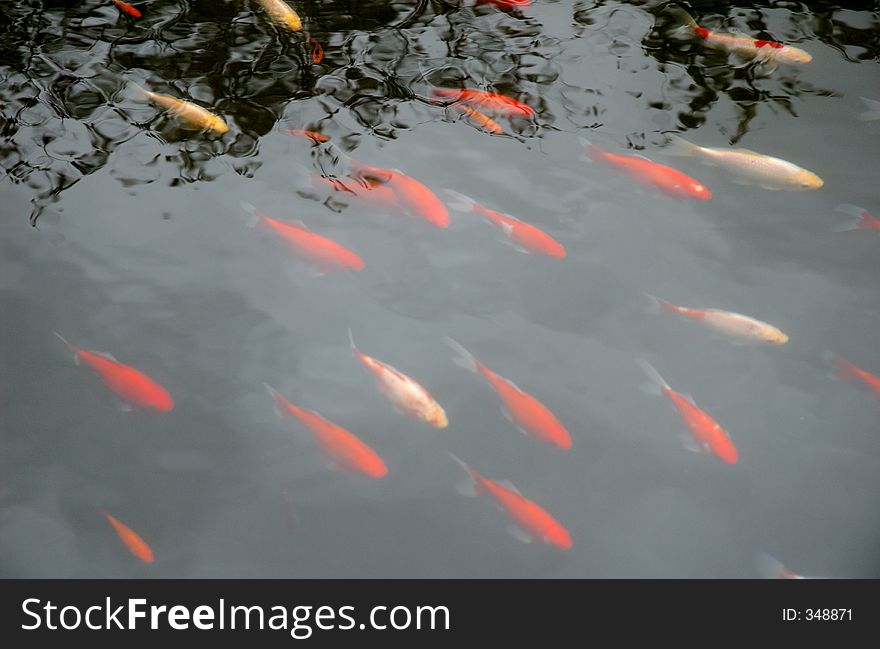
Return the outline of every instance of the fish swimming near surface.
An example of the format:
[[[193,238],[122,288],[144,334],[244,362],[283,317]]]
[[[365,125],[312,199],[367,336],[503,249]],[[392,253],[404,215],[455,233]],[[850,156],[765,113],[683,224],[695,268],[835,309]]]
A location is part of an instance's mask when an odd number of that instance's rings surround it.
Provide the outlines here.
[[[275,24],[283,28],[296,32],[302,30],[302,23],[301,19],[295,10],[282,0],[257,0]]]
[[[504,234],[510,242],[523,252],[540,254],[556,258],[564,258],[566,254],[565,247],[552,237],[535,226],[509,215],[503,214],[490,209],[480,204],[468,197],[447,188],[446,192],[453,200],[449,207],[456,210],[475,213],[484,217]]]
[[[221,134],[226,133],[230,128],[223,119],[210,111],[194,103],[147,90],[133,81],[128,81],[129,86],[145,98],[165,109],[182,122],[189,127]]]
[[[112,0],[119,10],[134,18],[138,18],[142,17],[142,13],[135,7],[130,4],[125,2],[121,0]]]
[[[530,6],[534,0],[475,0],[474,6],[487,5],[491,5],[497,8],[508,11],[524,8]]]
[[[668,196],[675,198],[690,198],[705,201],[711,200],[713,194],[702,183],[674,168],[654,162],[639,154],[633,155],[614,154],[600,149],[584,138],[579,138],[585,149],[585,160],[589,161],[607,163],[642,184],[653,187]]]
[[[645,391],[655,394],[665,394],[670,400],[678,412],[690,432],[692,439],[683,440],[687,449],[699,453],[712,453],[728,464],[738,464],[738,451],[730,437],[722,427],[709,415],[697,407],[692,398],[674,391],[653,366],[643,359],[637,359],[637,363],[652,381],[649,385],[644,386]]]
[[[121,540],[131,553],[133,555],[145,563],[153,563],[154,559],[154,555],[153,551],[147,543],[136,533],[113,516],[105,511],[101,510],[102,514],[111,525]]]
[[[880,376],[875,375],[857,366],[848,360],[829,351],[824,354],[826,360],[832,365],[832,377],[837,379],[854,381],[862,383],[866,386],[874,393],[875,397],[880,398]]]
[[[475,109],[467,106],[456,104],[454,109],[469,117],[471,121],[484,130],[496,134],[500,134],[504,132],[503,127],[491,118]]]
[[[318,273],[322,274],[337,270],[345,269],[359,271],[365,267],[365,263],[360,256],[337,242],[317,234],[308,229],[304,224],[281,221],[273,218],[260,211],[251,204],[242,202],[241,205],[245,212],[252,215],[251,227],[261,223],[265,225],[285,240],[298,255],[314,266]]]
[[[311,53],[311,59],[314,64],[320,64],[324,57],[324,51],[322,45],[317,40],[312,37],[309,37],[308,42],[312,46]]]
[[[446,336],[445,341],[458,355],[454,361],[457,365],[481,375],[487,380],[502,402],[502,414],[524,434],[564,450],[570,449],[572,445],[571,436],[565,427],[548,408],[534,397],[521,389],[509,380],[498,375],[479,361],[459,343]]]
[[[704,164],[721,167],[733,174],[735,182],[743,184],[755,184],[765,189],[792,191],[817,189],[823,187],[824,181],[814,173],[787,161],[742,148],[722,148],[697,146],[676,135],[670,135],[670,146],[663,150],[665,154],[675,156],[691,156],[700,159]]]
[[[85,364],[95,371],[106,386],[122,400],[126,409],[133,407],[161,412],[167,412],[173,409],[175,403],[166,389],[153,379],[135,368],[122,364],[109,353],[86,350],[72,344],[55,331],[56,336],[73,352],[76,365]]]
[[[849,215],[851,218],[834,226],[832,230],[836,232],[840,232],[856,230],[880,230],[880,219],[871,215],[868,211],[861,207],[849,204],[842,204],[837,206],[836,211]]]
[[[350,431],[326,419],[316,412],[294,405],[268,384],[263,385],[276,402],[276,411],[280,417],[296,417],[311,434],[317,444],[330,462],[331,468],[340,468],[356,472],[376,479],[384,477],[388,471],[386,464],[376,452]]]
[[[652,302],[653,310],[663,312],[676,313],[700,322],[714,329],[739,340],[761,342],[782,345],[789,341],[789,337],[778,328],[767,323],[742,314],[709,308],[695,308],[676,305],[651,295],[646,295]]]
[[[812,61],[812,55],[802,49],[776,41],[757,39],[738,32],[716,32],[701,26],[685,11],[678,7],[672,7],[668,9],[682,24],[682,28],[696,36],[706,45],[710,47],[732,53],[745,58],[760,59],[773,63],[798,64],[804,64]]]
[[[427,390],[411,378],[387,364],[366,355],[357,348],[351,330],[349,330],[349,337],[351,349],[354,356],[372,373],[380,391],[386,398],[399,412],[416,418],[437,428],[442,429],[448,427],[448,419],[444,410],[430,394]]]
[[[347,196],[356,199],[361,204],[382,210],[387,210],[393,212],[401,212],[405,209],[401,204],[396,193],[388,186],[381,184],[366,184],[351,180],[345,181],[341,179],[326,177],[313,173],[311,177],[313,186],[320,190],[330,188]]]
[[[432,87],[429,92],[434,99],[447,101],[453,103],[459,102],[483,111],[499,114],[509,117],[531,117],[535,116],[535,110],[527,104],[518,100],[501,94],[471,89],[453,89]]]
[[[467,472],[469,480],[456,486],[459,492],[467,496],[475,496],[482,493],[488,494],[512,520],[512,524],[508,528],[509,533],[524,543],[532,543],[536,540],[562,550],[568,550],[574,545],[569,531],[541,506],[523,496],[513,484],[507,481],[497,481],[486,478],[450,452],[449,456]]]
[[[330,137],[314,131],[299,129],[287,129],[288,134],[306,137],[312,140],[317,144],[322,144],[330,141]]]
[[[349,157],[347,165],[347,175],[352,178],[367,185],[384,185],[393,191],[399,204],[402,208],[434,226],[440,228],[447,228],[450,222],[447,209],[443,202],[424,184],[396,169],[385,169],[364,164]]]

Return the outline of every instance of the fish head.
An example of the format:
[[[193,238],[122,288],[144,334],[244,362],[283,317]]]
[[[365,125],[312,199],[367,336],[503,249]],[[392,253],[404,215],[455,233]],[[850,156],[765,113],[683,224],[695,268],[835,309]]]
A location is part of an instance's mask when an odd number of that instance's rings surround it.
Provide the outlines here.
[[[734,465],[738,463],[738,451],[736,447],[727,435],[722,433],[720,437],[711,445],[713,453],[727,464]]]
[[[798,188],[805,190],[811,190],[820,188],[824,185],[824,181],[818,176],[816,174],[806,170],[800,171],[795,178],[795,182]]]
[[[448,425],[448,418],[443,408],[435,402],[431,402],[421,413],[421,418],[427,423],[439,429],[445,429]]]
[[[229,131],[229,127],[227,123],[221,118],[217,116],[212,116],[208,121],[207,127],[211,130],[219,134],[223,134]]]
[[[699,182],[694,182],[687,185],[687,191],[690,196],[699,200],[708,201],[712,199],[712,194],[710,190]]]
[[[782,58],[789,63],[804,64],[811,62],[813,58],[808,52],[795,47],[787,47],[782,54]]]
[[[384,461],[376,455],[368,460],[364,468],[365,473],[370,477],[377,479],[381,478],[387,475],[388,471],[387,467]]]
[[[170,412],[174,407],[174,402],[170,395],[166,392],[155,396],[152,404],[154,409],[159,412]]]
[[[545,542],[558,548],[565,550],[571,549],[573,545],[573,541],[568,530],[561,525],[556,524],[552,527],[544,537]]]
[[[788,335],[776,328],[769,328],[765,335],[765,340],[770,343],[778,345],[782,345],[786,344],[789,340]]]

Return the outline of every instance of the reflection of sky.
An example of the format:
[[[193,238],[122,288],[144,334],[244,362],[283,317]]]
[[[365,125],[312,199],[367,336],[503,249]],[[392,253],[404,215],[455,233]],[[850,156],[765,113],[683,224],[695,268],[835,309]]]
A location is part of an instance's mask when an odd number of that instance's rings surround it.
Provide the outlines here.
[[[192,64],[193,95],[208,103],[223,90],[222,111],[237,122],[228,140],[206,141],[118,92],[117,109],[151,129],[136,133],[114,109],[96,108],[88,128],[39,104],[14,140],[38,160],[32,141],[48,130],[59,137],[46,147],[55,171],[102,147],[111,152],[104,165],[67,190],[34,229],[27,227],[28,198],[45,187],[0,185],[8,224],[0,237],[4,414],[0,573],[10,576],[275,576],[753,576],[755,551],[775,553],[798,572],[843,577],[878,576],[876,400],[860,386],[830,381],[820,356],[829,347],[877,373],[876,236],[831,233],[837,202],[861,203],[875,212],[875,125],[855,120],[874,69],[847,61],[839,50],[809,38],[800,44],[816,57],[811,65],[749,82],[761,91],[741,145],[798,162],[826,179],[818,193],[777,193],[735,185],[719,170],[677,158],[673,163],[711,187],[715,200],[699,205],[656,197],[607,167],[580,161],[577,135],[616,152],[631,143],[661,162],[662,130],[678,129],[694,98],[708,99],[688,137],[699,144],[725,146],[749,107],[733,102],[719,85],[744,82],[721,66],[718,54],[656,53],[649,15],[635,6],[578,7],[538,4],[517,16],[481,10],[420,19],[392,39],[355,31],[346,50],[338,33],[323,40],[330,65],[349,65],[316,80],[321,97],[297,96],[296,48],[280,49],[264,23],[248,16],[230,30],[247,35],[226,67]],[[564,261],[521,255],[476,216],[456,214],[447,232],[335,197],[339,212],[327,209],[308,177],[315,156],[309,141],[275,131],[278,116],[291,128],[318,126],[364,163],[402,170],[437,190],[447,186],[542,227],[567,246]],[[470,75],[476,85],[495,79],[539,109],[538,126],[517,123],[521,137],[490,137],[421,101],[372,102],[420,74],[410,51],[424,53],[433,82]],[[465,501],[451,488],[462,476],[445,451],[451,450],[491,478],[508,478],[571,529],[576,548],[564,554],[521,545],[504,534],[505,518],[485,500]],[[564,454],[522,436],[500,415],[496,396],[479,378],[453,366],[442,336],[452,334],[492,368],[544,401],[571,430],[575,448]],[[391,473],[381,482],[329,471],[305,431],[275,418],[263,382],[362,436],[385,458]],[[97,378],[74,366],[53,330],[88,348],[107,350],[167,384],[178,406],[169,416],[121,412]],[[639,355],[728,428],[742,456],[737,468],[687,453],[676,440],[682,426],[669,404],[640,392]],[[242,199],[281,219],[297,219],[358,252],[368,264],[362,273],[314,278],[267,230],[248,230]],[[410,374],[431,390],[450,415],[450,429],[439,432],[395,414],[348,351],[349,326],[364,351]],[[733,345],[690,321],[646,313],[645,291],[687,305],[737,310],[781,326],[792,338],[783,349]],[[124,553],[98,512],[101,505],[143,535],[157,553],[149,573]],[[183,64],[139,32],[114,43],[113,59],[143,68],[156,56],[178,74]],[[69,63],[100,52],[72,39],[52,55]],[[797,34],[779,10],[767,13],[773,34]],[[702,90],[692,86],[689,70],[714,65]],[[119,80],[92,67],[96,84],[114,94]],[[193,36],[192,22],[171,23],[168,34]],[[92,21],[90,38],[123,36]],[[862,16],[847,11],[846,24],[866,30]],[[134,75],[159,82],[160,68]],[[479,58],[445,59],[448,40],[457,55]],[[250,77],[251,60],[266,67]]]

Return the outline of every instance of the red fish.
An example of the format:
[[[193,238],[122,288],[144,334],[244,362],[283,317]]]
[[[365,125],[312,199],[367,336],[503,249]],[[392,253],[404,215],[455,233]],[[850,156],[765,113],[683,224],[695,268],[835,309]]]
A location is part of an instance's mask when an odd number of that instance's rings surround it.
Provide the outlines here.
[[[475,6],[487,4],[491,4],[497,8],[504,10],[510,10],[522,8],[530,6],[532,4],[532,0],[475,0]]]
[[[431,88],[431,94],[436,98],[455,102],[459,101],[482,110],[499,113],[509,117],[531,117],[535,115],[534,108],[520,101],[500,94],[470,89],[463,89]]]
[[[308,42],[312,45],[311,56],[312,62],[315,64],[319,64],[322,62],[324,55],[323,47],[321,45],[317,40],[312,37],[309,37]]]
[[[829,353],[827,355],[833,366],[832,377],[844,380],[853,380],[861,382],[871,389],[876,397],[880,399],[880,377],[858,367],[849,361],[839,356]]]
[[[399,211],[403,209],[397,196],[391,188],[381,184],[365,184],[357,182],[344,182],[337,178],[328,178],[313,173],[313,184],[319,187],[331,187],[338,192],[344,192],[360,201],[380,209]]]
[[[271,386],[264,384],[269,393],[276,401],[276,410],[281,417],[296,417],[312,435],[315,441],[334,466],[360,473],[376,479],[384,477],[387,473],[386,464],[378,454],[355,435],[344,428],[327,420],[316,412],[298,407],[287,400]]]
[[[566,551],[574,545],[569,531],[540,506],[521,495],[514,485],[506,481],[494,481],[483,476],[451,453],[449,454],[468,473],[470,480],[466,483],[459,485],[458,489],[463,495],[474,496],[480,493],[488,493],[513,521],[513,525],[507,529],[516,538],[526,543],[531,543],[537,540]]]
[[[102,510],[102,514],[112,526],[121,540],[133,555],[145,563],[152,563],[154,560],[154,555],[152,550],[148,544],[136,533],[107,512]]]
[[[312,139],[316,143],[326,143],[331,139],[327,136],[313,131],[300,129],[287,129],[288,134],[296,135],[306,137]]]
[[[130,16],[136,18],[140,18],[142,15],[138,9],[131,5],[121,0],[112,0],[115,5],[122,11]]]
[[[455,201],[448,206],[454,209],[472,212],[483,216],[491,223],[503,232],[508,239],[522,251],[541,254],[557,258],[563,258],[567,255],[563,245],[541,230],[534,226],[509,215],[503,214],[490,209],[459,193],[449,190],[445,190]]]
[[[507,418],[525,434],[544,442],[566,450],[571,448],[572,441],[569,433],[548,408],[531,395],[523,391],[510,381],[496,374],[480,362],[462,346],[447,336],[446,343],[460,355],[453,362],[469,370],[483,375],[502,401],[502,411]]]
[[[656,394],[663,393],[671,400],[691,434],[696,445],[685,444],[689,449],[696,452],[705,453],[711,452],[728,464],[736,464],[738,460],[738,451],[729,436],[719,424],[706,413],[697,407],[687,395],[682,395],[673,390],[653,367],[646,361],[638,358],[637,362],[652,380],[650,385],[646,386],[646,390]]]
[[[447,228],[449,224],[448,210],[441,200],[425,185],[395,169],[391,170],[371,166],[349,159],[349,176],[355,179],[370,185],[383,184],[392,190],[403,208],[438,228]]]
[[[702,184],[693,178],[675,169],[662,164],[653,162],[640,155],[620,155],[601,150],[585,139],[581,138],[581,142],[585,146],[587,159],[593,161],[607,163],[619,169],[641,183],[655,187],[667,196],[678,198],[692,198],[707,201],[712,198],[711,192]]]
[[[872,215],[863,208],[854,205],[846,204],[841,204],[835,210],[850,215],[851,219],[834,227],[833,231],[840,232],[854,230],[880,230],[880,219]]]
[[[358,255],[334,241],[316,234],[307,229],[304,225],[279,221],[261,212],[251,205],[246,203],[242,203],[243,209],[254,217],[252,225],[262,222],[287,241],[296,252],[315,266],[320,274],[341,269],[348,269],[358,271],[364,269],[364,262]]]
[[[100,377],[106,386],[130,406],[164,412],[172,410],[174,406],[173,400],[164,387],[142,372],[119,362],[110,353],[85,350],[72,344],[55,331],[56,336],[61,340],[73,351],[76,364],[84,363],[93,369]]]

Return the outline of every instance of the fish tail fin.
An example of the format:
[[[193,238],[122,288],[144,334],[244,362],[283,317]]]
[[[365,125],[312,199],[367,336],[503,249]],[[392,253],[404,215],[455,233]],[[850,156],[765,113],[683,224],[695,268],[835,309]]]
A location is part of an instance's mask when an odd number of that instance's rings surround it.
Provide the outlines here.
[[[479,369],[481,365],[472,354],[465,349],[462,345],[450,337],[445,335],[444,342],[459,355],[453,359],[453,363],[470,371],[476,373]]]
[[[466,212],[473,211],[476,202],[471,198],[453,190],[448,188],[443,190],[452,200],[446,204],[451,209]]]
[[[663,389],[669,390],[670,386],[653,366],[644,359],[638,358],[636,362],[651,380],[651,382],[642,386],[642,389],[647,392],[656,395],[661,393]]]
[[[880,101],[861,97],[861,101],[865,104],[868,110],[859,115],[859,119],[863,121],[871,121],[880,119]]]
[[[152,93],[144,87],[132,80],[127,80],[126,84],[126,88],[133,98],[143,101],[147,100]]]
[[[282,419],[292,414],[284,408],[282,408],[282,404],[295,408],[292,403],[291,405],[277,390],[267,383],[262,384],[274,401],[274,409],[277,416]]]
[[[59,333],[55,330],[54,335],[64,343],[74,354],[74,360],[75,364],[80,365],[80,359],[79,352],[78,348],[73,345],[65,338]]]
[[[851,218],[832,227],[832,231],[837,232],[842,232],[860,229],[862,225],[867,222],[870,215],[864,208],[850,204],[841,204],[836,207],[836,211],[849,215]]]
[[[787,570],[781,562],[772,556],[763,552],[756,553],[755,562],[757,571],[761,578],[766,579],[781,579],[785,577]]]
[[[662,150],[665,155],[684,157],[691,156],[694,154],[697,147],[683,138],[675,134],[670,134],[668,137],[668,145]]]
[[[250,217],[248,221],[248,227],[253,228],[257,226],[262,219],[261,213],[259,211],[255,206],[247,202],[243,201],[239,203],[241,207]]]
[[[698,25],[694,18],[684,9],[676,4],[671,6],[667,7],[666,11],[677,20],[680,24],[679,28],[683,27],[691,29],[696,29]]]
[[[603,151],[594,145],[591,141],[584,137],[579,137],[578,140],[584,150],[583,154],[580,157],[581,160],[587,162],[595,162],[601,160]]]
[[[352,330],[349,326],[348,331],[348,335],[350,344],[350,348],[353,354],[356,358],[360,358],[362,355],[362,353],[356,345],[355,340],[353,336]]]
[[[479,474],[462,460],[452,453],[448,452],[449,456],[468,474],[468,477],[456,484],[456,489],[460,494],[468,497],[472,497],[478,495],[478,483],[477,479]]]
[[[644,292],[645,297],[650,301],[649,312],[654,313],[669,312],[674,313],[678,313],[678,308],[673,304],[660,298]]]
[[[852,377],[853,374],[850,362],[827,349],[823,354],[823,359],[831,368],[829,372],[829,377],[838,380],[844,380]]]

